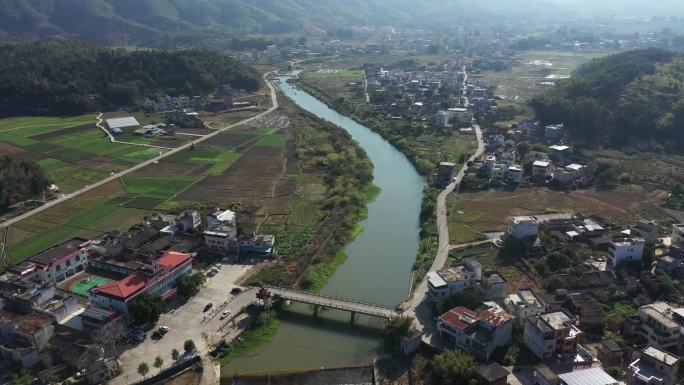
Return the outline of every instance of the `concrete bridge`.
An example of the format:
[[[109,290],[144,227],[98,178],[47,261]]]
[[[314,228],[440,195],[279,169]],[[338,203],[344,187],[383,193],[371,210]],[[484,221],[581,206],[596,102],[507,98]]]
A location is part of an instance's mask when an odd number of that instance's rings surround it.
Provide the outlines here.
[[[287,300],[307,304],[314,305],[314,313],[317,315],[321,308],[327,308],[347,311],[351,313],[351,321],[353,322],[358,314],[376,317],[385,318],[391,321],[399,317],[401,313],[395,309],[387,306],[363,302],[351,299],[347,299],[334,296],[313,293],[278,287],[265,286],[265,288],[275,296]]]

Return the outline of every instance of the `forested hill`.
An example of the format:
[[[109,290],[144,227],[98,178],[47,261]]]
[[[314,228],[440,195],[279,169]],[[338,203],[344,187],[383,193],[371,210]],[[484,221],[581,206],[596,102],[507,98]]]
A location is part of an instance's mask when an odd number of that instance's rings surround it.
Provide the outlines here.
[[[481,25],[483,20],[492,21],[501,17],[516,17],[524,13],[529,16],[549,9],[547,0],[490,0],[483,2],[474,0],[222,0],[0,0],[0,39],[41,39],[59,36],[107,44],[121,45],[125,42],[145,46],[158,46],[166,43],[187,45],[216,41],[231,35],[317,32],[357,26],[426,26],[462,24],[467,23]]]
[[[574,141],[582,144],[617,146],[642,143],[651,140],[670,149],[684,150],[684,57],[664,50],[649,49],[626,52],[593,61],[579,68],[570,79],[562,81],[554,88],[532,100],[531,104],[539,118],[545,123],[565,123]]]
[[[254,69],[217,52],[206,50],[142,50],[130,52],[99,47],[81,43],[50,41],[29,44],[0,47],[0,116],[65,113],[76,113],[114,107],[126,107],[140,101],[149,94],[160,93],[171,95],[195,95],[208,93],[227,83],[237,89],[256,90],[260,85],[260,78]]]

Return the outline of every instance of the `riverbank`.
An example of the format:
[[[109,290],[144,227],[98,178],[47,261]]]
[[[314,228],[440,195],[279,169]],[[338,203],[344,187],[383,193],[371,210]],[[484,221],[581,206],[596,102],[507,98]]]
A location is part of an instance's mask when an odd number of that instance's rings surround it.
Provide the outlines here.
[[[320,293],[393,306],[404,301],[410,285],[413,265],[419,248],[420,212],[424,180],[406,157],[381,137],[367,128],[327,107],[320,101],[286,83],[281,83],[281,91],[298,105],[321,119],[343,128],[365,151],[373,164],[373,183],[381,189],[376,199],[367,205],[367,218],[351,231],[356,236],[344,249],[344,255],[337,255],[333,262],[334,272],[320,288]],[[283,314],[280,327],[269,343],[255,356],[237,358],[223,368],[224,376],[248,372],[268,372],[284,370],[363,365],[384,353],[382,337],[378,331],[384,327],[384,321],[361,316],[351,325],[348,313],[334,310],[322,311],[314,318],[312,309],[305,305],[292,304]]]

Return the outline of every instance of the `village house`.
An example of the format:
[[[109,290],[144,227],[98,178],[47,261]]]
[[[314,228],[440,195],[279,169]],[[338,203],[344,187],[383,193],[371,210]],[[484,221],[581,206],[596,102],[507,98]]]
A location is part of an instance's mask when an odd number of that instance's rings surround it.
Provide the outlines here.
[[[678,375],[680,362],[680,358],[668,352],[652,346],[648,346],[639,352],[635,360],[631,362],[627,371],[626,380],[627,385],[675,385],[679,379]]]
[[[264,255],[268,255],[272,254],[275,244],[276,239],[274,235],[258,234],[254,234],[250,236],[242,237],[239,242],[239,249],[241,253],[252,253]]]
[[[622,238],[614,239],[610,241],[607,269],[610,270],[626,262],[632,262],[641,261],[644,252],[645,240],[637,237],[631,238]]]
[[[495,271],[487,271],[482,274],[480,285],[480,290],[484,299],[489,300],[497,300],[502,299],[506,296],[508,288],[508,284],[501,274]]]
[[[659,228],[657,222],[643,219],[639,219],[636,224],[630,230],[630,235],[641,238],[648,244],[653,245],[657,242],[658,238],[658,234]]]
[[[578,349],[579,336],[583,333],[575,325],[577,320],[564,310],[558,310],[528,317],[525,321],[523,340],[526,346],[539,358],[544,360],[553,359],[569,360],[573,358]]]
[[[536,181],[544,181],[547,177],[552,176],[554,168],[550,161],[545,161],[541,160],[537,160],[532,163],[532,179]]]
[[[440,188],[445,188],[451,183],[455,172],[456,164],[452,162],[441,162],[439,165],[437,178],[435,182],[435,185]]]
[[[533,370],[533,376],[535,381],[534,384],[537,385],[559,385],[559,379],[557,374],[551,370],[548,366],[544,365],[540,365]]]
[[[520,240],[527,238],[536,237],[538,233],[539,228],[539,224],[535,217],[529,216],[512,216],[508,218],[508,234]]]
[[[545,152],[532,150],[525,154],[524,158],[524,162],[527,163],[532,163],[532,162],[540,160],[541,161],[545,161],[549,159],[548,154]]]
[[[438,331],[447,345],[463,350],[480,360],[487,361],[496,348],[508,345],[511,339],[513,326],[513,316],[501,309],[489,309],[478,313],[464,307],[456,307],[439,317],[437,324]]]
[[[559,162],[564,162],[568,160],[571,152],[570,146],[557,144],[549,146],[549,157],[553,160]]]
[[[475,374],[478,380],[480,385],[507,385],[507,380],[510,372],[503,367],[497,363],[491,363],[486,365],[481,365],[475,368]]]
[[[428,286],[428,298],[433,301],[447,297],[453,294],[460,293],[469,288],[474,288],[480,280],[482,275],[481,264],[473,260],[468,260],[449,268],[443,269],[436,272],[430,272],[427,274]]]
[[[680,308],[676,309],[664,302],[656,302],[651,304],[643,306],[638,309],[637,314],[628,318],[624,327],[624,334],[627,336],[637,335],[641,337],[651,346],[662,349],[684,352],[684,309]]]
[[[38,280],[35,272],[20,276],[8,270],[7,274],[0,277],[0,301],[4,301],[6,306],[24,313],[30,313],[34,312],[47,315],[59,322],[65,319],[75,311],[78,310],[79,306],[77,298],[71,294],[57,288],[54,282],[46,282]]]
[[[626,348],[616,339],[611,339],[607,340],[603,339],[600,343],[597,350],[597,358],[601,363],[603,367],[622,366],[628,359]]]
[[[515,293],[511,294],[504,299],[504,305],[507,311],[514,315],[516,320],[520,325],[524,325],[526,319],[531,316],[543,313],[546,309],[546,305],[542,299],[530,288],[518,288]]]
[[[562,139],[565,133],[565,128],[563,124],[556,125],[549,125],[545,126],[544,131],[544,138],[547,142],[552,143],[557,142]]]
[[[582,165],[573,163],[562,168],[555,168],[552,175],[554,180],[555,180],[562,184],[571,184],[577,181],[581,181],[585,176],[585,171],[586,167]]]
[[[48,316],[36,313],[24,314],[5,308],[0,308],[0,356],[5,357],[20,363],[25,367],[32,367],[41,362],[39,353],[47,347],[49,341],[53,334],[53,324],[54,320]]]
[[[671,241],[672,245],[680,248],[684,249],[684,224],[673,224],[672,229]]]
[[[234,212],[230,210],[219,210],[207,216],[207,227],[203,234],[205,242],[210,249],[226,253],[238,251],[238,238]]]
[[[81,238],[73,238],[49,249],[42,251],[28,259],[29,262],[34,264],[36,268],[35,270],[40,280],[48,282],[60,282],[84,270],[87,266],[89,241]]]
[[[508,167],[507,181],[510,183],[517,184],[521,183],[523,179],[524,173],[524,169],[521,165],[513,164],[512,165]]]
[[[579,320],[578,327],[583,331],[588,333],[590,332],[599,335],[603,335],[606,322],[605,314],[601,310],[593,299],[587,293],[573,293],[568,295],[565,304],[565,308],[569,310]]]

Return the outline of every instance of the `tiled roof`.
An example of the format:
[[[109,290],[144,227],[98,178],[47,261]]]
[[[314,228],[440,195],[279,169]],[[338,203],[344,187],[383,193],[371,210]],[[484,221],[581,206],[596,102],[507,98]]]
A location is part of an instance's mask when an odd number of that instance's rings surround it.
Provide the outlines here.
[[[440,317],[442,321],[451,325],[459,329],[464,329],[471,324],[479,319],[478,313],[464,307],[461,306],[454,308],[444,314]]]
[[[170,269],[174,269],[183,264],[191,259],[191,255],[189,254],[172,251],[166,251],[161,257],[156,260],[156,264],[157,263],[162,266]]]
[[[97,288],[98,293],[100,293],[115,297],[124,300],[144,289],[148,281],[148,277],[141,272],[136,272],[119,281],[111,282]]]

